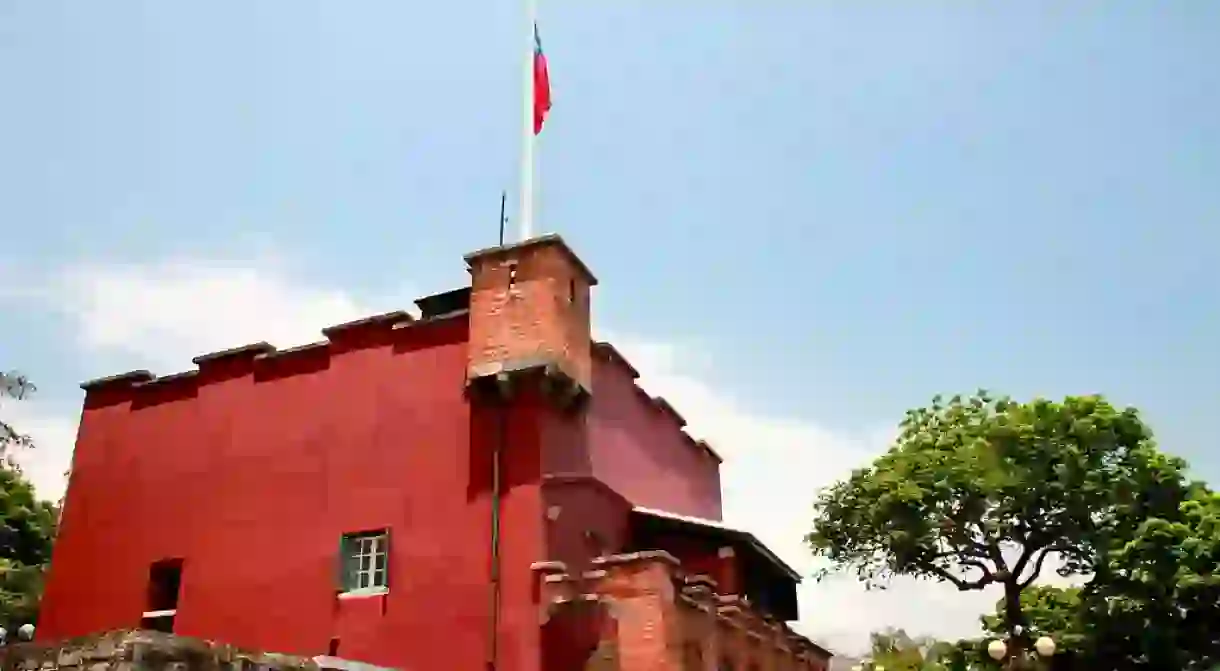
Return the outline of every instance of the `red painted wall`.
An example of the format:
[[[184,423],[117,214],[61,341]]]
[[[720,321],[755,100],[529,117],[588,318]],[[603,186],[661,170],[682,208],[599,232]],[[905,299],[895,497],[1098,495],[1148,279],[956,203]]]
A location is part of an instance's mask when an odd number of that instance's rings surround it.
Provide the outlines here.
[[[622,552],[629,543],[629,522],[631,505],[616,492],[590,477],[577,477],[551,476],[544,480],[543,494],[548,511],[547,520],[548,560],[563,562],[569,572],[579,573],[589,568],[590,561],[595,557]]]
[[[91,391],[86,400],[63,519],[38,629],[39,639],[56,639],[140,624],[150,564],[169,557],[185,560],[175,632],[258,649],[308,655],[325,654],[336,636],[341,656],[399,668],[483,669],[489,616],[491,456],[500,432],[500,408],[468,400],[464,390],[469,335],[467,319],[460,317],[392,329],[385,324],[332,334],[329,344],[258,360],[250,353],[201,364],[198,374],[142,387]],[[675,419],[651,402],[622,363],[595,358],[593,395],[583,411],[562,411],[525,386],[516,394],[508,418],[503,477],[500,669],[530,671],[539,667],[541,634],[532,562],[558,558],[578,566],[602,551],[616,552],[626,543],[628,506],[640,505],[713,519],[721,516],[718,462],[686,438]],[[384,596],[335,598],[336,566],[341,534],[383,528],[391,529],[390,591]]]
[[[598,357],[594,361],[594,390],[586,420],[590,467],[593,475],[612,487],[635,505],[719,521],[722,515],[719,464],[706,451],[692,444],[672,418],[658,409],[635,383],[629,370],[621,364]]]
[[[175,631],[257,649],[312,655],[325,654],[332,636],[341,637],[339,655],[403,669],[482,669],[488,623],[489,456],[497,425],[488,410],[473,410],[463,394],[467,331],[465,318],[390,330],[284,357],[205,364],[196,378],[133,390],[90,393],[84,410],[65,509],[38,629],[39,639],[54,639],[138,624],[144,609],[149,564],[167,557],[184,558],[183,580]],[[530,564],[545,555],[540,479],[538,399],[524,395],[511,414],[505,468],[501,669],[536,669],[539,631]],[[342,533],[385,527],[392,529],[389,595],[349,599],[335,599],[336,558]]]

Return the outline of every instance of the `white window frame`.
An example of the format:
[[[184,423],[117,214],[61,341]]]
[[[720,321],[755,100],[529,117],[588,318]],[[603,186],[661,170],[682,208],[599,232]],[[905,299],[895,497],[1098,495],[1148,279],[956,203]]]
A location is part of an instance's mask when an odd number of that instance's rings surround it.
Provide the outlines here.
[[[342,544],[345,591],[339,594],[343,597],[354,597],[388,593],[389,549],[389,530],[376,531],[347,534],[343,535]],[[378,558],[382,560],[378,569]]]

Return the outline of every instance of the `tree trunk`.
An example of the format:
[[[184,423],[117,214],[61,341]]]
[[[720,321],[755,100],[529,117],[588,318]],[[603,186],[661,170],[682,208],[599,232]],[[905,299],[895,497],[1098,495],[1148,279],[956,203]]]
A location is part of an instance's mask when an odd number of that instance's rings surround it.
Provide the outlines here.
[[[1009,634],[1006,644],[1007,648],[1007,656],[1004,667],[1011,671],[1017,671],[1025,668],[1027,641],[1028,634],[1020,600],[1021,590],[1016,580],[1010,579],[1004,582],[1004,610],[1006,627]]]

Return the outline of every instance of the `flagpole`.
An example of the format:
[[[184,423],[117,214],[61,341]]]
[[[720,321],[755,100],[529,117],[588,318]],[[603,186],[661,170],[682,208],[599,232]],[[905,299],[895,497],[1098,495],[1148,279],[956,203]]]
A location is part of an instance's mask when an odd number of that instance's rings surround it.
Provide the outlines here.
[[[519,234],[522,241],[533,237],[535,188],[534,181],[535,163],[534,102],[535,94],[534,61],[537,9],[537,0],[525,0],[527,24],[527,49],[524,55],[523,80],[522,150]]]

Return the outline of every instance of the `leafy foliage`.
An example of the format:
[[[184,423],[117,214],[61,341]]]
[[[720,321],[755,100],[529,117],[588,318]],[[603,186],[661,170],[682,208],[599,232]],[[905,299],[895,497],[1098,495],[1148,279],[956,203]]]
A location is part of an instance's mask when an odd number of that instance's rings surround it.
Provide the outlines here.
[[[937,662],[939,668],[935,671],[976,671],[995,668],[995,663],[988,655],[986,649],[989,639],[963,639],[954,643],[944,642],[940,643],[942,652],[938,655]]]
[[[33,447],[31,439],[6,422],[0,421],[0,457],[4,457],[0,469],[0,624],[12,631],[19,625],[36,621],[45,568],[50,560],[57,516],[54,505],[37,499],[33,487],[22,475],[14,459],[15,450]],[[0,396],[21,400],[34,391],[34,387],[24,376],[4,372],[0,377]]]
[[[31,566],[0,559],[0,622],[10,633],[23,624],[38,622],[39,605],[42,594],[46,565]]]
[[[1086,588],[1082,619],[1086,627],[1098,633],[1088,654],[1099,662],[1116,669],[1176,668],[1186,670],[1215,668],[1220,662],[1220,577],[1216,574],[1220,567],[1220,496],[1197,484],[1192,486],[1189,497],[1172,514],[1146,518],[1131,537],[1120,539],[1106,555],[1097,576]]]
[[[1186,495],[1176,509],[1162,510],[1158,516],[1146,517],[1131,533],[1107,539],[1092,578],[1081,588],[1061,589],[1039,585],[1022,593],[1022,604],[1032,635],[1051,635],[1065,655],[1075,659],[1081,668],[1202,670],[1215,668],[1220,661],[1220,553],[1220,497],[1199,484],[1178,483]],[[984,627],[994,636],[1004,635],[1004,604],[1001,600],[994,615],[983,617]]]
[[[1048,585],[1034,585],[1021,592],[1021,603],[1029,636],[1033,638],[1048,636],[1054,640],[1059,654],[1078,655],[1085,649],[1088,636],[1082,620],[1083,609],[1081,589],[1077,587],[1062,588]],[[1005,604],[1003,600],[996,603],[996,613],[981,617],[984,630],[990,634],[991,639],[1004,637],[1009,632],[1004,619]]]
[[[997,584],[1004,588],[1003,626],[1009,632],[1026,623],[1020,593],[1034,582],[1050,557],[1058,560],[1061,576],[1092,571],[1096,556],[1150,509],[1171,509],[1177,506],[1183,463],[1158,453],[1149,430],[1135,409],[1117,409],[1099,396],[1069,397],[1060,402],[1039,399],[1023,403],[981,392],[971,397],[935,398],[929,407],[908,411],[895,445],[872,464],[820,493],[813,530],[806,538],[815,554],[830,560],[836,568],[852,569],[870,586],[883,586],[891,575],[904,575],[946,582],[965,592]]]
[[[0,418],[0,457],[9,467],[16,468],[16,463],[12,457],[15,450],[32,447],[33,443],[29,436],[21,433],[14,427]],[[0,401],[6,397],[21,400],[36,391],[36,387],[24,376],[15,372],[0,372]]]
[[[881,667],[889,671],[938,671],[948,668],[946,664],[956,649],[953,644],[925,637],[914,638],[901,629],[891,629],[880,632],[874,632],[870,637],[870,658],[873,668]]]
[[[53,504],[36,499],[33,488],[17,471],[0,467],[0,624],[13,631],[15,626],[36,620],[38,603],[42,592],[43,573],[50,560],[52,544],[55,531],[56,515]]]

